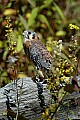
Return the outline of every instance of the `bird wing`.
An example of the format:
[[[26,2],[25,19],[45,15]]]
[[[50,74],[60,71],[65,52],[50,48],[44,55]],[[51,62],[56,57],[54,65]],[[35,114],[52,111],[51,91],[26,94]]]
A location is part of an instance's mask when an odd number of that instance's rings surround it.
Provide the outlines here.
[[[32,46],[29,51],[30,51],[30,57],[33,62],[37,68],[38,69],[44,69],[49,70],[51,66],[52,62],[52,56],[51,55],[44,45],[39,41],[35,41],[32,45]]]

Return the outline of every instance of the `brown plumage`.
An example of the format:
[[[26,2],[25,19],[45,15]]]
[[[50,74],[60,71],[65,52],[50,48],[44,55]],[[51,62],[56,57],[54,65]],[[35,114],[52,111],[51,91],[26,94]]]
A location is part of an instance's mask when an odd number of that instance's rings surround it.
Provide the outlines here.
[[[39,39],[39,38],[35,32],[28,31],[24,31],[23,35],[24,37],[24,41],[23,45],[25,53],[29,61],[31,61],[34,66],[35,66],[38,71],[42,71],[43,75],[41,76],[45,76],[49,77],[52,65],[52,57],[48,50],[46,48]]]

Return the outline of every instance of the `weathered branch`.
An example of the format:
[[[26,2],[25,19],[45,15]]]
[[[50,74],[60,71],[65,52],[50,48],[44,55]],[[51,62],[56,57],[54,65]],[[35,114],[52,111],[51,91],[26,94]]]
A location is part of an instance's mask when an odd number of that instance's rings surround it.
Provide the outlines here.
[[[3,118],[4,118],[3,114],[4,110],[5,112],[7,108],[6,103],[7,97],[5,96],[8,96],[10,104],[11,103],[13,103],[13,106],[17,105],[15,106],[17,107],[11,107],[10,105],[10,107],[14,112],[15,110],[15,114],[17,112],[17,108],[19,104],[19,113],[24,115],[25,117],[30,119],[31,120],[36,120],[37,118],[41,118],[41,112],[40,101],[38,97],[39,95],[38,96],[38,91],[37,84],[35,82],[34,83],[32,79],[28,77],[29,78],[26,78],[18,79],[17,84],[17,89],[16,86],[16,82],[15,85],[13,80],[13,82],[8,84],[4,87],[0,89],[0,117]],[[44,96],[45,107],[46,106],[50,103],[50,95],[49,90],[46,89],[46,85],[44,83],[43,87],[43,91],[42,95]],[[6,117],[5,118],[6,120]]]
[[[26,78],[18,79],[17,84],[16,83],[12,82],[6,85],[5,87],[1,88],[0,89],[0,119],[4,118],[4,120],[8,120],[7,118],[7,114],[4,116],[5,111],[7,110],[9,116],[17,117],[16,116],[17,111],[19,112],[17,118],[20,120],[20,118],[23,118],[25,120],[29,119],[30,120],[38,120],[36,119],[41,118],[41,113],[42,109],[41,106],[45,104],[45,108],[46,107],[51,103],[51,96],[49,90],[46,89],[46,84],[43,85],[43,89],[42,91],[42,87],[39,83],[38,85],[29,77]],[[63,101],[61,101],[60,109],[57,113],[57,119],[60,120],[65,120],[66,118],[70,118],[74,119],[75,117],[78,118],[79,118],[80,114],[80,95],[79,91],[75,92],[74,92],[71,94],[66,95]],[[41,105],[40,97],[42,97],[41,100],[42,100],[44,104]],[[6,106],[6,102],[8,99],[9,97],[9,105],[7,104]],[[40,92],[38,87],[41,87],[41,91]],[[78,76],[80,82],[80,75],[79,77]],[[17,85],[17,88],[16,86]]]

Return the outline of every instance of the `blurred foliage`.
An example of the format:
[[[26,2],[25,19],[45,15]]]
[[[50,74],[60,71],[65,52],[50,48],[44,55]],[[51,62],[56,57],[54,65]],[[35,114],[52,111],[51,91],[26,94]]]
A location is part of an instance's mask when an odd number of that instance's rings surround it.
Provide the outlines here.
[[[64,82],[65,77],[71,77],[76,74],[80,72],[80,68],[77,66],[80,66],[80,35],[79,31],[80,25],[80,0],[64,0],[66,1],[60,0],[62,1],[56,0],[7,0],[0,0],[0,27],[1,25],[0,34],[0,87],[4,86],[6,84],[12,80],[19,78],[17,77],[34,76],[35,72],[33,67],[29,61],[26,62],[26,59],[23,48],[23,38],[22,34],[25,29],[29,29],[36,32],[39,36],[41,40],[46,46],[53,56],[53,69],[54,73],[53,77],[50,81],[49,79],[49,84],[48,88],[51,90],[52,94],[55,94],[53,91],[57,91],[56,92],[57,97],[63,95],[60,93],[59,95],[59,89],[61,93],[61,91],[59,87],[58,87],[61,83],[65,83]],[[45,113],[43,113],[43,118],[45,118],[48,120],[49,114],[49,109],[46,109]],[[53,108],[55,107],[50,106],[50,111],[54,111]],[[66,85],[67,83],[68,79],[67,81],[66,79]]]

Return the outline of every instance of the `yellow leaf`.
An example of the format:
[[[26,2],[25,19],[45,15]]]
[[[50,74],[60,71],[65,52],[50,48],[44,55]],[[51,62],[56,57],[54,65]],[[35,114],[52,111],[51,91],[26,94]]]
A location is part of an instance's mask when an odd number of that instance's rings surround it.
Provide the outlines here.
[[[26,78],[28,76],[23,73],[19,73],[18,76],[18,78]]]
[[[50,52],[54,51],[53,50],[51,47],[47,46],[47,50]]]
[[[27,19],[31,18],[30,17],[30,13],[27,13],[26,16]]]
[[[5,9],[4,13],[2,13],[6,16],[9,15],[16,14],[16,10],[12,9]]]
[[[46,109],[45,112],[46,116],[49,116],[49,109]]]
[[[7,111],[3,111],[2,115],[5,116],[7,115]]]

